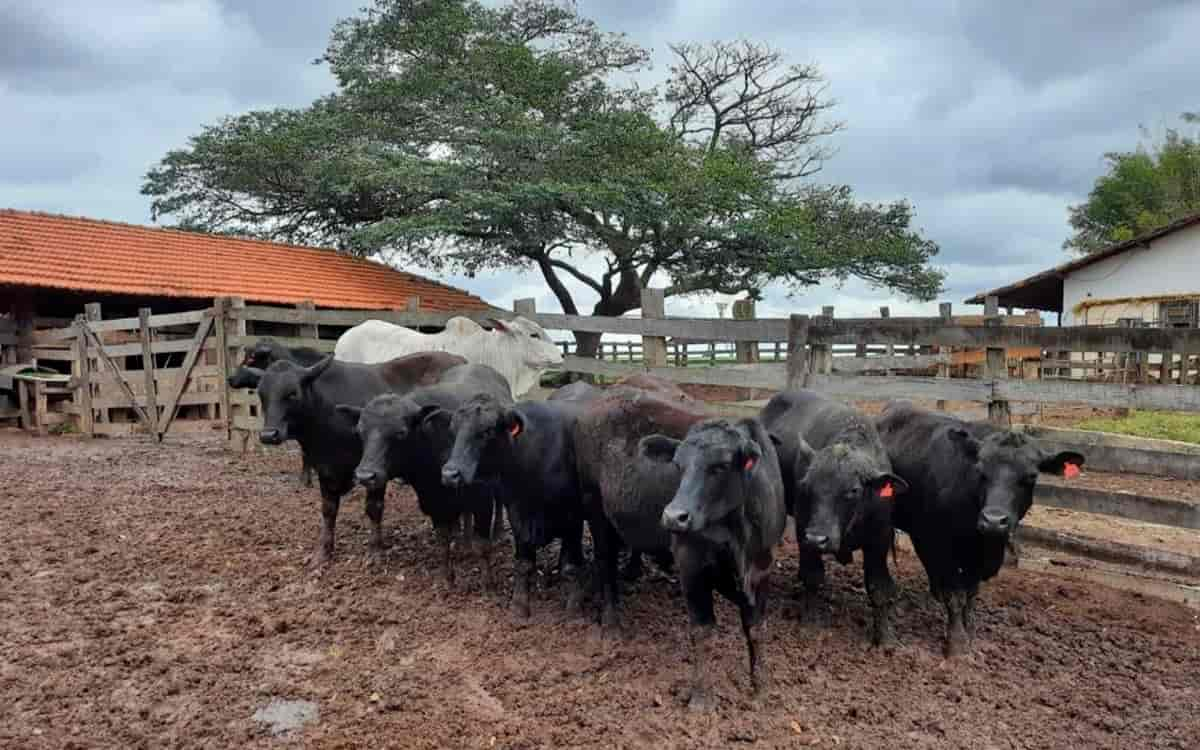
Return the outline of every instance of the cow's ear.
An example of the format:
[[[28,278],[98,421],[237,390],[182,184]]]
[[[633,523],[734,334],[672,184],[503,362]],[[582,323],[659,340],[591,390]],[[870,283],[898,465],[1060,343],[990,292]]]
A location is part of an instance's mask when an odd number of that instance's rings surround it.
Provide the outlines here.
[[[952,427],[948,430],[947,435],[953,444],[958,446],[967,455],[973,459],[978,457],[980,449],[979,442],[964,429],[959,427]]]
[[[306,386],[310,384],[317,378],[332,364],[334,357],[330,354],[308,368],[303,368],[300,377],[300,382],[302,386]]]
[[[443,428],[448,429],[452,416],[451,412],[437,405],[426,405],[419,410],[417,417],[417,422],[424,433],[430,434]]]
[[[1071,451],[1064,451],[1056,454],[1046,454],[1038,464],[1039,472],[1063,476],[1069,479],[1078,476],[1086,458],[1081,454]]]
[[[506,431],[511,438],[515,439],[524,433],[526,425],[525,418],[517,410],[509,410],[506,415],[505,423],[506,427]]]
[[[364,409],[362,407],[348,404],[339,404],[335,407],[337,412],[350,418],[357,423]]]
[[[680,441],[661,434],[654,434],[642,438],[638,444],[638,455],[642,458],[661,463],[666,463],[672,461]]]
[[[778,435],[773,432],[768,432],[769,437],[776,449],[783,447],[783,441]]]
[[[907,493],[909,489],[908,483],[898,476],[889,472],[882,472],[866,484],[867,493],[872,496],[888,502],[899,495]]]
[[[736,468],[739,468],[748,473],[755,469],[762,458],[762,450],[756,441],[749,439],[744,439],[739,447],[738,454],[735,460]]]
[[[796,439],[796,452],[793,465],[794,475],[798,479],[805,476],[815,457],[815,451],[802,435],[797,432]]]
[[[511,328],[503,321],[496,318],[489,318],[488,320],[492,325],[494,329],[503,333],[507,333],[511,332]]]

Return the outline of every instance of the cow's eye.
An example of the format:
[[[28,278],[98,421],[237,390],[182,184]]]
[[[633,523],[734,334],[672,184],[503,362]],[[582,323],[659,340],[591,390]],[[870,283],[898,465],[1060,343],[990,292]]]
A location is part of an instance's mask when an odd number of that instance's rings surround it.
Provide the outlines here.
[[[540,339],[541,337],[539,333],[531,333],[530,336],[534,339]]]

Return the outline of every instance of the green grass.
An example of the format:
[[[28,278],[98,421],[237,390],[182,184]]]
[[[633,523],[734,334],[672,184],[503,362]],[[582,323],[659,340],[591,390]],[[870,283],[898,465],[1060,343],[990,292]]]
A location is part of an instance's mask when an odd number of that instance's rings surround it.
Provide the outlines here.
[[[1172,440],[1196,444],[1200,444],[1200,415],[1143,411],[1136,411],[1124,418],[1100,418],[1087,420],[1077,425],[1078,429],[1099,431],[1141,437]]]

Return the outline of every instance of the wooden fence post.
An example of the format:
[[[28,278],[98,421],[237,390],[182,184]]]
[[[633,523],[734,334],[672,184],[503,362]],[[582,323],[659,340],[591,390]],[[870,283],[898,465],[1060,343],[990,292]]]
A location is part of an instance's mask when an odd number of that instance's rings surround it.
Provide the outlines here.
[[[75,317],[75,329],[73,374],[78,385],[73,398],[78,407],[80,421],[79,425],[81,433],[93,438],[95,434],[95,418],[93,407],[90,360],[88,356],[88,342],[83,327],[84,316],[80,314]]]
[[[102,307],[100,303],[95,302],[85,304],[84,309],[84,320],[89,323],[94,322],[102,321]],[[88,369],[92,372],[101,372],[100,359],[88,355]],[[98,412],[98,418],[101,423],[106,423],[110,422],[111,418],[110,410],[107,408],[101,408]],[[80,328],[80,333],[84,338],[84,350],[87,354],[90,349],[90,343],[87,337]]]
[[[808,355],[806,351],[810,323],[808,315],[798,315],[794,314],[789,317],[786,367],[787,377],[787,390],[796,390],[804,387],[807,381],[808,367]]]
[[[814,374],[832,374],[833,367],[832,346],[825,340],[810,341],[809,345],[810,355],[810,362],[809,371]],[[814,326],[819,328],[825,325],[831,325],[834,317],[834,306],[824,306],[820,317],[814,322],[810,323],[810,329]]]
[[[735,341],[736,361],[739,363],[750,364],[760,361],[758,341]],[[754,320],[756,316],[756,308],[755,301],[751,299],[736,300],[732,306],[732,318],[736,320]]]
[[[159,419],[156,388],[155,365],[151,336],[150,319],[152,312],[150,308],[140,308],[138,313],[139,323],[139,336],[142,352],[142,362],[144,373],[146,412],[149,419],[149,428],[152,435],[157,439],[162,440],[158,429]]]
[[[219,392],[221,421],[223,422],[227,441],[232,438],[231,389],[227,380],[230,374],[230,353],[228,343],[228,322],[227,318],[230,302],[228,297],[214,298],[213,314],[215,327],[214,332],[216,346],[217,366],[220,380],[218,384]]]
[[[667,365],[667,353],[665,336],[643,336],[643,359],[646,367],[663,367]],[[665,319],[665,303],[664,290],[646,288],[641,291],[641,310],[643,319]]]
[[[879,309],[881,319],[886,320],[890,318],[890,308],[886,306],[881,306]],[[894,356],[895,352],[895,347],[892,343],[888,343],[885,348],[885,355],[890,358]],[[889,376],[894,374],[891,369],[886,369],[884,372],[885,376]]]
[[[939,317],[943,326],[949,326],[953,325],[952,312],[952,303],[939,303]],[[951,366],[949,362],[938,363],[937,370],[937,378],[949,378]],[[937,411],[946,411],[946,401],[940,398],[936,404]],[[952,348],[942,347],[937,347],[935,351],[939,354],[952,354]]]
[[[319,340],[319,326],[315,321],[311,324],[303,323],[299,324],[297,333],[300,338],[307,338],[315,340]],[[298,310],[316,312],[315,301],[307,300],[294,305]]]
[[[243,318],[228,318],[226,327],[227,345],[229,337],[245,337],[248,333],[248,322]],[[233,297],[228,300],[227,313],[245,309],[246,305],[244,298],[238,297]],[[242,346],[231,346],[228,348],[229,356],[228,362],[242,362],[243,356]],[[246,429],[241,436],[241,452],[245,454],[251,445],[251,433]],[[236,430],[231,430],[231,440],[234,439]],[[250,413],[249,407],[245,407],[245,412],[248,417]]]
[[[33,358],[33,337],[35,325],[35,308],[31,294],[19,294],[14,302],[12,309],[16,340],[15,352],[16,362],[22,364],[31,362]]]
[[[986,353],[986,360],[985,377],[992,381],[1008,378],[1008,368],[1005,348],[999,347],[988,347]],[[999,400],[993,397],[988,403],[988,419],[994,424],[1005,427],[1011,427],[1011,411],[1009,402],[1005,400]],[[990,296],[985,299],[985,326],[992,327],[999,326],[1002,322],[998,313],[998,297]]]

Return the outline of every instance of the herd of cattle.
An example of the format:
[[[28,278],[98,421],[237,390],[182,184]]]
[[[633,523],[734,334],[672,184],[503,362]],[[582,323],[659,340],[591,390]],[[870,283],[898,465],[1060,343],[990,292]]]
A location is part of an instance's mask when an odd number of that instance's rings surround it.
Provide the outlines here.
[[[579,614],[598,592],[602,626],[618,627],[620,580],[638,577],[646,555],[678,575],[686,602],[692,663],[690,706],[709,705],[706,649],[714,628],[713,593],[724,595],[739,608],[755,691],[764,685],[760,634],[773,558],[791,515],[799,544],[799,583],[810,612],[823,584],[826,555],[845,565],[860,551],[870,612],[870,642],[889,649],[897,643],[891,615],[897,588],[886,562],[898,529],[907,533],[948,616],[946,654],[961,653],[974,636],[975,602],[980,583],[998,574],[1016,527],[1030,507],[1039,473],[1076,476],[1085,457],[1073,452],[1049,454],[1022,433],[923,411],[903,402],[890,404],[877,420],[809,391],[780,392],[754,418],[714,418],[676,386],[646,374],[603,389],[579,381],[557,390],[546,400],[516,400],[554,363],[557,350],[537,325],[525,319],[495,324],[491,332],[466,319],[453,319],[446,332],[501,337],[484,347],[457,347],[454,336],[436,338],[373,320],[344,334],[332,356],[260,340],[230,379],[231,386],[257,388],[264,425],[259,439],[269,445],[298,441],[307,471],[316,470],[322,499],[321,529],[312,565],[322,567],[331,561],[340,499],[358,485],[365,487],[371,555],[382,554],[384,490],[391,479],[409,484],[437,533],[445,578],[455,580],[451,540],[459,523],[491,586],[490,551],[503,515],[509,520],[515,555],[512,609],[528,617],[536,549],[560,540],[559,573],[572,582],[566,606]],[[593,575],[586,576],[582,534],[586,523],[593,543]],[[617,563],[623,548],[631,555],[623,572]]]

